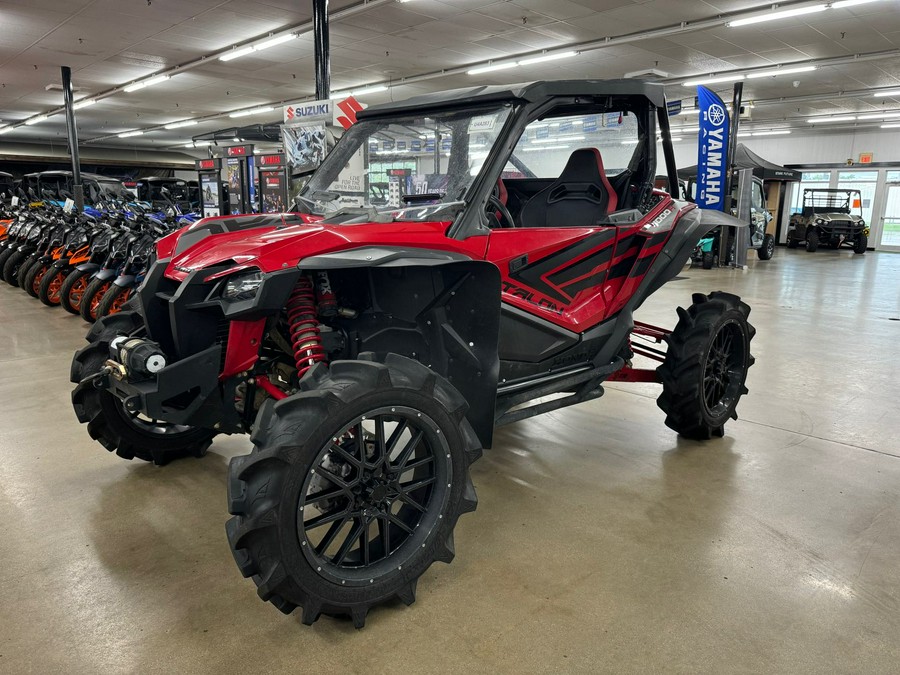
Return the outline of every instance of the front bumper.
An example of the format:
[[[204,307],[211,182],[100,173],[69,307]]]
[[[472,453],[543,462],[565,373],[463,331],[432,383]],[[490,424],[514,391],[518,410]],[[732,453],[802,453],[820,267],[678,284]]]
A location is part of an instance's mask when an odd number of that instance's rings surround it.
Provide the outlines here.
[[[150,378],[134,378],[124,365],[110,358],[106,364],[112,372],[98,379],[95,384],[98,388],[105,389],[122,401],[127,411],[171,423],[206,428],[219,428],[222,422],[223,408],[218,376],[221,346],[215,345],[167,366]]]

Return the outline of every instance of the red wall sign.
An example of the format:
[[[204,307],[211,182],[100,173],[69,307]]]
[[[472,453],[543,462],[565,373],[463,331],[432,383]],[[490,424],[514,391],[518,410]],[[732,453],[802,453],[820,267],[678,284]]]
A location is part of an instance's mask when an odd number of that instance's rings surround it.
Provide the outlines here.
[[[273,167],[283,166],[285,163],[285,159],[283,154],[274,154],[270,155],[261,155],[257,157],[258,162],[260,166]]]
[[[226,152],[228,157],[232,157],[247,156],[252,154],[253,145],[243,145],[241,146],[232,146],[226,148]]]
[[[220,168],[220,159],[209,158],[211,159],[203,159],[195,161],[196,169],[199,170],[215,170]]]

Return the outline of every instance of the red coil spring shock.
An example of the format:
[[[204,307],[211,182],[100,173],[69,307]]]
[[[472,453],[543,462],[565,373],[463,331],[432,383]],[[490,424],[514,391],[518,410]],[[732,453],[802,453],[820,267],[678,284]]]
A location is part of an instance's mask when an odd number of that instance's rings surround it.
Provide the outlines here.
[[[287,304],[287,319],[289,324],[291,339],[297,370],[298,380],[315,364],[326,360],[326,355],[322,343],[317,314],[315,289],[312,281],[307,275],[303,275],[296,285]]]

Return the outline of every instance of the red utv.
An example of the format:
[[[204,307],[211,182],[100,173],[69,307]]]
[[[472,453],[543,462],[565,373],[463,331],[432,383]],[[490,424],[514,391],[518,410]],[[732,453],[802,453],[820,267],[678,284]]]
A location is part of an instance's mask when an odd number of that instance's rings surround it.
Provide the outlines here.
[[[746,322],[750,308],[731,293],[695,294],[673,330],[635,322],[633,313],[647,297],[679,272],[702,236],[731,216],[701,210],[653,187],[660,147],[669,184],[677,184],[662,86],[629,80],[541,82],[513,87],[481,87],[425,96],[366,109],[319,168],[299,198],[296,214],[208,218],[159,241],[156,260],[127,312],[98,321],[72,363],[73,406],[92,437],[119,456],[163,463],[185,455],[202,456],[217,433],[251,433],[252,450],[229,465],[227,535],[242,575],[253,578],[260,596],[288,614],[301,605],[303,622],[312,623],[323,613],[348,616],[361,627],[370,607],[394,598],[413,603],[417,579],[435,560],[451,562],[455,521],[477,505],[468,467],[491,444],[493,427],[602,396],[604,380],[661,382],[666,424],[688,439],[719,437],[744,392],[753,328]],[[661,362],[657,369],[640,369],[632,362],[636,355]]]

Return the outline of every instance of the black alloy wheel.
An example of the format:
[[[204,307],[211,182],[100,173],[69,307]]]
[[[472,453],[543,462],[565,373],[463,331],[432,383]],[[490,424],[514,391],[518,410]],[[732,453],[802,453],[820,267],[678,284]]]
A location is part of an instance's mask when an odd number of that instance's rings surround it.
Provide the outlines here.
[[[452,471],[447,443],[433,420],[419,411],[405,406],[376,408],[357,417],[321,449],[304,484],[298,511],[298,535],[304,554],[322,576],[342,584],[366,585],[396,570],[418,549],[439,520],[446,504]]]
[[[743,376],[747,368],[746,359],[747,349],[744,343],[744,333],[736,321],[731,321],[719,327],[709,349],[703,371],[703,400],[708,414],[712,417],[721,417],[726,411],[730,411],[740,394],[743,383]]]

